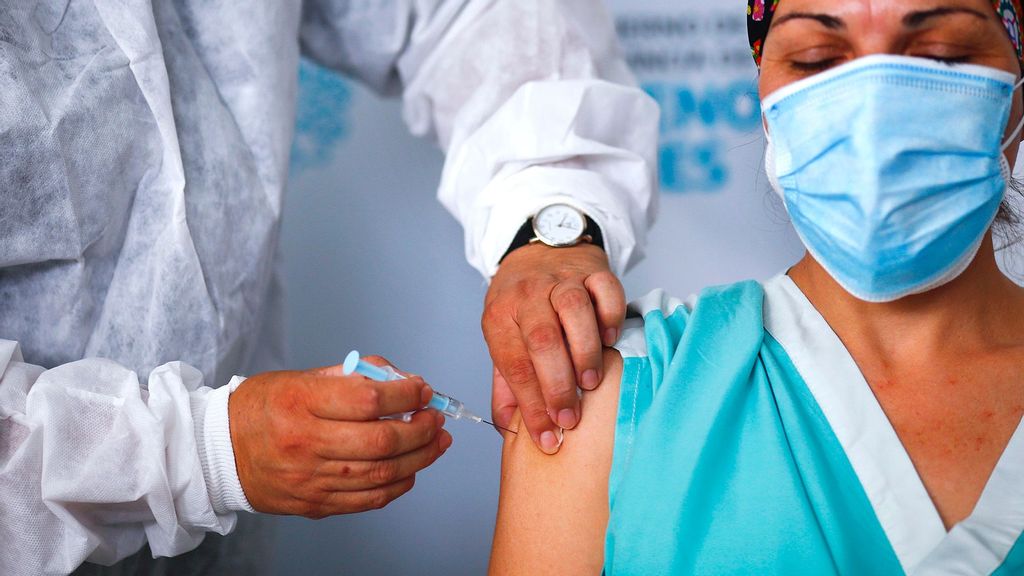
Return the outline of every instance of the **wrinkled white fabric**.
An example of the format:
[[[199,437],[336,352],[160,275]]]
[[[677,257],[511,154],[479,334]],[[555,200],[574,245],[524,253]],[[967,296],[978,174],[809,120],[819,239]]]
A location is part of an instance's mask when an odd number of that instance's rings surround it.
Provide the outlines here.
[[[489,275],[524,218],[548,201],[565,200],[587,210],[602,227],[613,264],[620,271],[637,259],[653,210],[657,106],[638,89],[614,85],[631,81],[616,52],[612,27],[597,0],[321,0],[255,3],[238,0],[68,0],[55,2],[0,2],[0,339],[2,377],[0,393],[0,574],[65,573],[86,559],[107,564],[137,550],[147,540],[156,555],[176,555],[195,547],[206,531],[228,532],[235,516],[219,507],[246,508],[230,469],[230,437],[209,443],[206,428],[226,430],[226,391],[209,391],[268,358],[278,358],[280,331],[274,329],[281,305],[275,258],[293,124],[299,46],[310,56],[385,92],[403,92],[406,119],[415,134],[433,134],[449,155],[438,196],[465,226],[468,259]]]
[[[308,12],[303,28],[304,48],[330,66],[352,71],[380,90],[390,91],[404,85],[404,116],[412,132],[435,136],[448,155],[438,195],[442,203],[464,225],[467,260],[489,279],[521,225],[542,207],[553,202],[568,202],[588,213],[602,229],[612,267],[620,274],[638,262],[657,208],[656,186],[658,105],[638,89],[620,54],[612,22],[599,0],[491,0],[467,1],[410,0],[384,3],[318,3],[323,12]],[[390,60],[407,37],[379,38],[377,28],[365,24],[385,13],[406,18],[394,5],[409,5],[416,14],[431,16],[414,20],[407,31],[409,44],[396,60]],[[369,62],[356,65],[362,46],[357,39],[376,43]]]
[[[15,342],[0,339],[0,464],[0,540],[5,543],[0,555],[0,574],[67,574],[85,559],[107,565],[136,552],[148,540],[154,555],[170,556],[197,547],[207,530],[226,535],[235,525],[235,512],[214,509],[195,436],[196,422],[207,423],[206,410],[217,391],[200,387],[202,376],[196,369],[177,361],[152,370],[147,387],[141,387],[135,373],[106,358],[81,360],[47,370],[25,362]],[[230,472],[234,473],[233,458],[229,450]]]

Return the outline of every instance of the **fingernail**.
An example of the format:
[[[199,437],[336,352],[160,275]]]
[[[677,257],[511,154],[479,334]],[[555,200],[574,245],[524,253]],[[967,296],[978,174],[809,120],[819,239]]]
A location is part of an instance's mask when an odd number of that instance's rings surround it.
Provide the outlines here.
[[[430,401],[433,395],[433,393],[429,385],[424,385],[421,391],[421,406],[426,406]]]
[[[551,431],[544,431],[540,437],[540,448],[547,454],[553,454],[557,452],[561,444],[561,440]],[[560,432],[559,436],[561,436]]]
[[[436,424],[439,428],[443,427],[445,423],[445,419],[444,415],[440,412],[435,412]]]
[[[582,380],[582,387],[587,390],[593,390],[597,388],[600,378],[596,370],[590,369],[583,373]]]
[[[442,452],[447,450],[451,446],[453,442],[453,437],[448,433],[446,432],[442,434],[439,444],[440,449]]]
[[[606,346],[611,346],[615,344],[619,337],[618,330],[613,328],[610,328],[605,331],[604,336],[604,342]]]
[[[562,429],[571,429],[575,427],[578,421],[575,411],[571,409],[563,409],[558,413],[557,422]]]

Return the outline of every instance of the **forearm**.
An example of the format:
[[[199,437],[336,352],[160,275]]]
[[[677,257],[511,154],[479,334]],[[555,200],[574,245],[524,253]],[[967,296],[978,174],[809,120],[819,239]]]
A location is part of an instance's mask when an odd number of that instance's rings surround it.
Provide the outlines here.
[[[155,369],[144,390],[133,372],[110,361],[96,359],[84,360],[47,370],[22,362],[13,342],[0,340],[0,435],[6,448],[0,468],[0,571],[5,574],[68,573],[86,560],[108,565],[135,552],[147,541],[156,556],[173,556],[195,548],[208,530],[224,534],[234,527],[235,513],[215,510],[203,471],[193,413],[205,415],[211,389],[200,387],[202,375],[186,365],[175,363]]]

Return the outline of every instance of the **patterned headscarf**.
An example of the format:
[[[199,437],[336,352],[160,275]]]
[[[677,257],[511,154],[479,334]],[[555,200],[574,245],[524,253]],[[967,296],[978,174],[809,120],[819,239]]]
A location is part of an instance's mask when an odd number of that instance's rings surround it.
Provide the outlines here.
[[[748,34],[755,63],[760,67],[764,42],[768,34],[771,22],[780,0],[748,0],[747,17]],[[1021,40],[1024,36],[1024,30],[1020,17],[1024,12],[1021,8],[1021,0],[991,0],[993,6],[1008,31],[1010,39],[1017,53],[1022,69],[1024,69],[1024,45]]]

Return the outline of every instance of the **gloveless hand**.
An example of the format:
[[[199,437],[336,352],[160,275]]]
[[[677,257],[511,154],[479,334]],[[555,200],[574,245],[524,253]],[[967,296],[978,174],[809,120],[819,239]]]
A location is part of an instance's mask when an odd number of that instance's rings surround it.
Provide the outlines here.
[[[602,344],[610,346],[617,340],[625,314],[626,303],[622,285],[610,270],[606,254],[596,246],[584,244],[569,248],[553,248],[540,243],[513,250],[505,259],[493,279],[486,297],[482,326],[495,367],[492,398],[492,411],[497,424],[507,427],[517,407],[522,411],[523,421],[534,441],[546,454],[557,452],[560,440],[559,428],[573,429],[581,417],[577,388],[595,389],[602,380]]]
[[[433,463],[453,443],[450,434],[442,429],[445,417],[433,410],[418,411],[408,423],[398,420],[379,420],[384,416],[422,409],[431,398],[431,389],[420,377],[378,383],[358,375],[344,376],[340,366],[308,371],[262,373],[248,379],[229,397],[229,423],[239,478],[247,499],[256,511],[319,518],[380,508],[413,488],[416,473]],[[380,357],[371,357],[366,360],[378,365],[389,364]]]

